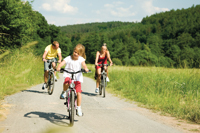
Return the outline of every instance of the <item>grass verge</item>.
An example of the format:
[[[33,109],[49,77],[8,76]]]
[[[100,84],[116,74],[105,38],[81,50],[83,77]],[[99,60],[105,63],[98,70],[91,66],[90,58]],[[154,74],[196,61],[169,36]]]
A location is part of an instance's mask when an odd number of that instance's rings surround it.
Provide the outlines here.
[[[200,100],[199,90],[200,84],[199,80],[200,78],[200,71],[197,69],[173,69],[153,67],[133,67],[113,66],[109,68],[109,77],[111,82],[108,83],[107,90],[121,97],[134,101],[139,102],[147,108],[159,111],[170,114],[175,117],[191,121],[196,123],[200,123],[200,105],[198,101]],[[94,72],[95,72],[94,65],[88,65],[88,68],[92,70],[93,72],[92,74],[85,74],[84,76],[90,77],[94,79]]]

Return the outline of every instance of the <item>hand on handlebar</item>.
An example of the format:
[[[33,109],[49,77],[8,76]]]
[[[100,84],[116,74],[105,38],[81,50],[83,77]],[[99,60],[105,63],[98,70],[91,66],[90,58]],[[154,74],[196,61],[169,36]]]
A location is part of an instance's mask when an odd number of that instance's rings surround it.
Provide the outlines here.
[[[48,62],[47,61],[44,57],[43,60],[44,62]]]

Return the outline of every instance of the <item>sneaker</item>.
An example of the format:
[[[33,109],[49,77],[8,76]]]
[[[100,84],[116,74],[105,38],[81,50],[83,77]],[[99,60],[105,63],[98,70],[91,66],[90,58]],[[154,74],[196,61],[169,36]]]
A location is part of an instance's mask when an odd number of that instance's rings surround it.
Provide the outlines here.
[[[57,83],[57,77],[55,75],[55,80]]]
[[[42,89],[44,90],[46,87],[47,86],[46,83],[44,83]]]
[[[99,92],[99,88],[96,88],[95,93],[98,93]]]
[[[106,81],[109,82],[110,82],[109,78],[107,76]]]
[[[77,110],[76,115],[79,116],[83,116],[83,114],[81,108],[77,108]]]
[[[60,96],[60,99],[65,99],[66,96],[66,92],[64,91],[63,90]]]

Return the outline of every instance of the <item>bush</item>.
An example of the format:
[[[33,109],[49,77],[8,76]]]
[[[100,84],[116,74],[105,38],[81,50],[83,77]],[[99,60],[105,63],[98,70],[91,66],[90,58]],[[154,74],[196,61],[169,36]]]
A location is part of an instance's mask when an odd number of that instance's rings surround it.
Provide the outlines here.
[[[121,60],[117,58],[113,58],[113,60],[112,58],[113,64],[122,66],[122,61]]]

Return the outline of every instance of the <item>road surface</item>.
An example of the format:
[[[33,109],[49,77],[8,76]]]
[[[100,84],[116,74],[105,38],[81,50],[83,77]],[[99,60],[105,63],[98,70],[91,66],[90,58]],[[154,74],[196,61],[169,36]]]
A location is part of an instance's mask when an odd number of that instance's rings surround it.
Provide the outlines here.
[[[75,133],[181,133],[181,131],[171,126],[165,124],[145,115],[143,115],[139,108],[136,104],[127,102],[112,95],[107,93],[106,98],[101,97],[95,93],[95,80],[85,77],[84,78],[84,82],[82,85],[82,109],[85,115],[82,117],[75,116],[75,122],[73,127],[69,126],[68,114],[64,105],[64,100],[59,99],[60,94],[62,90],[62,86],[63,80],[62,74],[60,74],[60,79],[55,83],[55,87],[54,91],[52,95],[48,95],[47,90],[42,90],[42,84],[37,85],[30,88],[19,93],[6,97],[5,103],[13,105],[12,106],[6,120],[0,122],[0,126],[4,129],[3,133],[51,133],[62,133],[66,132]]]

